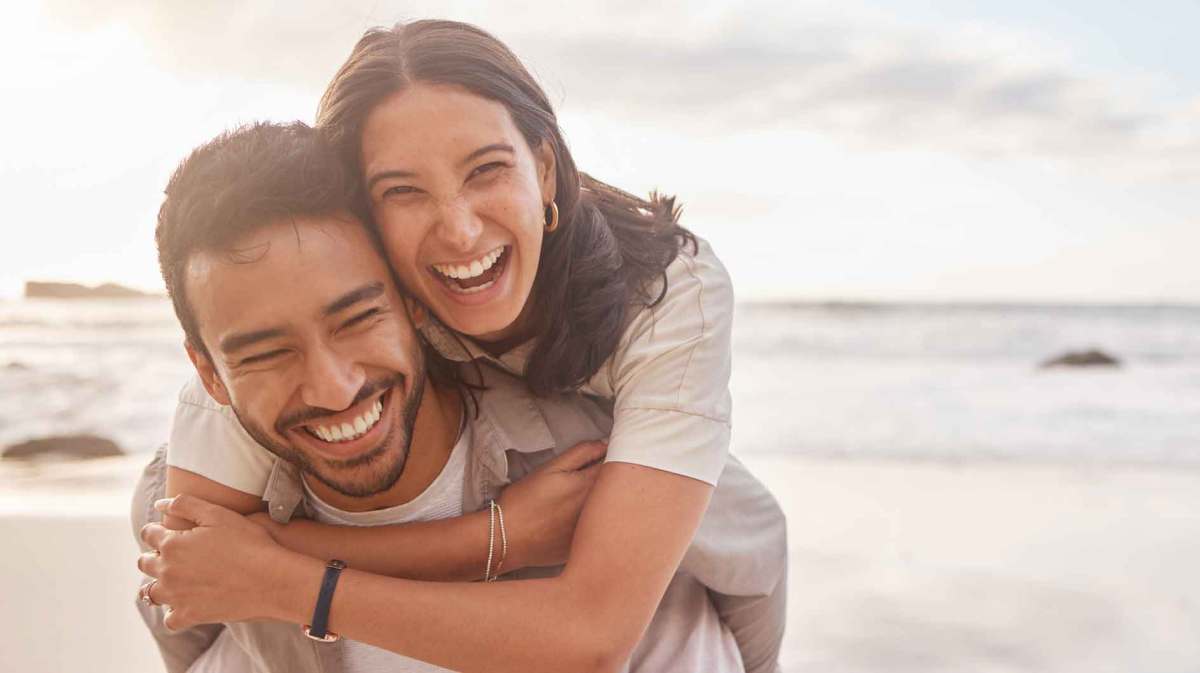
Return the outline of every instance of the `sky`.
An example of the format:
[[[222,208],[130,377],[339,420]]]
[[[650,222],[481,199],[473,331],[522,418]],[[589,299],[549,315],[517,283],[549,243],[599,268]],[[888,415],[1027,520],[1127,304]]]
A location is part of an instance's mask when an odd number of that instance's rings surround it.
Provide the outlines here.
[[[525,3],[310,1],[163,3],[50,0],[0,8],[0,59],[5,65],[5,103],[0,109],[0,189],[8,209],[0,230],[0,297],[17,297],[25,279],[117,283],[161,292],[153,242],[155,216],[170,172],[189,150],[226,128],[257,119],[312,121],[319,94],[364,29],[405,19],[443,17],[474,22],[500,37],[530,66],[553,100],[577,165],[594,176],[636,193],[655,189],[679,195],[686,225],[710,241],[731,272],[740,299],[978,301],[1200,302],[1200,40],[1200,2],[1165,0],[1151,3],[942,0],[875,2],[753,1]]]

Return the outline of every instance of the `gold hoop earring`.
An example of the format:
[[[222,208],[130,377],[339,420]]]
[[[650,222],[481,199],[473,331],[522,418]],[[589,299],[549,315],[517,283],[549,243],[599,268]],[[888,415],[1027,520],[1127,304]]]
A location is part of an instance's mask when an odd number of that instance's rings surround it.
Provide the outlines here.
[[[559,224],[559,212],[555,202],[551,201],[547,207],[551,214],[547,220],[545,226],[546,233],[551,233],[555,231]]]

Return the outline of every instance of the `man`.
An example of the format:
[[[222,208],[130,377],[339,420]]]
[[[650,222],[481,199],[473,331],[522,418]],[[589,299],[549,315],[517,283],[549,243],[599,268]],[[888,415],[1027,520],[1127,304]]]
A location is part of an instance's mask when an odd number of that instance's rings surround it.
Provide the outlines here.
[[[160,235],[160,258],[194,364],[212,398],[231,409],[244,432],[279,457],[263,492],[272,519],[283,524],[296,514],[343,525],[384,525],[443,518],[448,526],[476,515],[505,486],[551,460],[586,490],[586,463],[599,455],[594,447],[565,451],[578,441],[605,436],[611,422],[596,404],[575,394],[533,399],[519,382],[485,367],[476,413],[468,412],[445,362],[426,359],[409,318],[427,319],[400,294],[371,234],[355,214],[355,183],[313,130],[300,126],[258,125],[224,136],[193,154],[172,179],[174,195],[188,204]],[[731,461],[693,544],[629,664],[635,671],[742,670],[738,644],[751,670],[773,670],[782,631],[784,542],[782,517],[773,501],[736,461]],[[412,659],[350,641],[314,647],[294,625],[239,621],[254,618],[256,585],[249,584],[218,604],[239,623],[172,633],[164,627],[165,610],[145,603],[140,607],[171,670],[220,668],[223,662],[252,660],[260,670],[434,670]],[[150,504],[164,490],[162,455],[148,468],[133,509],[136,527],[153,518]],[[505,569],[539,564],[525,548],[539,545],[535,513],[514,520],[526,532]],[[449,566],[464,561],[457,547],[442,556]],[[460,547],[496,551],[494,540]],[[238,586],[224,577],[195,586]],[[202,530],[177,536],[181,540],[200,540]],[[186,615],[187,623],[204,623],[204,615]]]

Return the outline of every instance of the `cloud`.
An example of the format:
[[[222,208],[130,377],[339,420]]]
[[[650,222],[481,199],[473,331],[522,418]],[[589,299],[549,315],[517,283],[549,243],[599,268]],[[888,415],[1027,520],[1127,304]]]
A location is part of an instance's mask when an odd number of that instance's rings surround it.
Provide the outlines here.
[[[1194,109],[1154,103],[1149,81],[1128,81],[1115,74],[1095,76],[1051,53],[1042,56],[998,34],[976,43],[971,35],[902,28],[875,18],[756,20],[744,17],[697,37],[630,37],[617,31],[532,44],[537,59],[568,82],[565,98],[569,105],[635,115],[655,114],[719,129],[758,128],[806,129],[830,133],[856,145],[944,150],[975,155],[1064,160],[1091,168],[1102,167],[1125,176],[1200,180],[1200,120]]]
[[[828,133],[848,144],[879,149],[912,148],[990,156],[1061,160],[1125,177],[1200,181],[1200,113],[1153,102],[1149,81],[1129,81],[1112,74],[1089,74],[1052,48],[990,26],[906,25],[883,13],[763,0],[745,4],[572,3],[570,7],[498,7],[466,2],[280,1],[247,5],[228,3],[145,3],[123,0],[99,6],[77,0],[53,0],[49,8],[61,20],[82,27],[121,22],[141,37],[164,68],[185,77],[234,77],[251,81],[289,83],[317,96],[364,28],[404,18],[444,16],[472,21],[496,33],[525,58],[564,107],[611,114],[644,123],[701,125],[721,132],[780,128]]]

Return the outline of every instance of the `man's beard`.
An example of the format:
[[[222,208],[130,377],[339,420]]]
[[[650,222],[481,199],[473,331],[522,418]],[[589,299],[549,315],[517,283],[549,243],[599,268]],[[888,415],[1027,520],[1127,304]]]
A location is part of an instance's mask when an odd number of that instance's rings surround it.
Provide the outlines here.
[[[262,446],[340,494],[350,497],[361,498],[372,496],[387,490],[397,482],[403,473],[411,445],[413,429],[424,391],[425,377],[424,363],[418,358],[417,367],[413,374],[411,392],[404,401],[399,424],[394,424],[377,446],[362,454],[345,460],[315,459],[289,445],[281,445],[259,426],[242,415],[234,405],[233,411],[247,432]],[[297,422],[319,419],[337,412],[311,407],[287,414],[277,426],[278,435],[286,437],[286,427],[294,427]],[[368,381],[359,392],[351,406],[383,390],[392,389],[392,395],[404,381],[403,375],[396,375],[382,380]],[[349,478],[337,476],[337,471],[366,469],[367,474]]]

